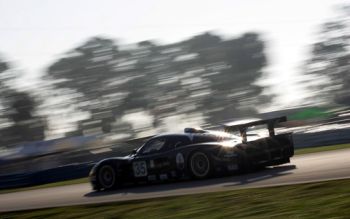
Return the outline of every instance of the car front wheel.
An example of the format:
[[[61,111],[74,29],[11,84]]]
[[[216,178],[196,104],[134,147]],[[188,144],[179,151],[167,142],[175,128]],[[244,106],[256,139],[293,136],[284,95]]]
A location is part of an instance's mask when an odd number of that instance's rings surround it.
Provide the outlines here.
[[[98,172],[98,181],[102,189],[111,189],[115,187],[116,185],[116,174],[114,168],[110,165],[103,165]]]

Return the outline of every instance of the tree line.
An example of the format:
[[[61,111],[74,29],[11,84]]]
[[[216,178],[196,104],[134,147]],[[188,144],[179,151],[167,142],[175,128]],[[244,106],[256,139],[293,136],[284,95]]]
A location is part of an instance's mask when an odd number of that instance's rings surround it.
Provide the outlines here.
[[[43,140],[50,127],[49,118],[73,117],[66,119],[66,123],[71,122],[72,128],[65,132],[65,136],[92,135],[103,135],[113,133],[122,133],[133,138],[137,133],[153,129],[163,130],[168,124],[169,118],[196,119],[202,123],[215,123],[229,119],[255,115],[258,106],[271,104],[274,96],[263,94],[266,88],[256,83],[266,72],[268,62],[265,49],[265,42],[259,34],[252,32],[230,39],[224,39],[217,34],[207,32],[179,42],[164,45],[151,41],[145,41],[130,45],[120,45],[112,39],[104,37],[93,37],[68,51],[47,68],[39,88],[40,92],[26,91],[14,88],[10,83],[15,76],[8,62],[0,61],[0,106],[0,145],[11,145],[29,141]],[[303,73],[306,79],[302,82],[311,94],[310,98],[319,103],[348,105],[350,98],[348,91],[350,87],[349,18],[349,7],[343,7],[337,18],[322,25],[318,41],[310,46],[311,54],[304,64]],[[150,122],[149,126],[136,127],[129,121],[125,119],[125,115],[137,115],[137,113],[148,116]],[[58,116],[63,108],[66,112]]]

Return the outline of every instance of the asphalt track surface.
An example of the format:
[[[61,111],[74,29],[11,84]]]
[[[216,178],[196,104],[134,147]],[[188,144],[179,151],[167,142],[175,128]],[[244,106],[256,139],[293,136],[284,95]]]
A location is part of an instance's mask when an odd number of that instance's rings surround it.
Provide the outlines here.
[[[88,183],[26,191],[4,194],[0,194],[0,212],[34,209],[52,207],[111,202],[142,199],[183,195],[248,188],[267,187],[281,185],[286,185],[338,179],[350,178],[350,148],[343,150],[339,150],[296,156],[291,159],[291,163],[271,168],[268,168],[254,173],[234,176],[197,181],[190,181],[152,185],[147,185],[125,188],[115,191],[97,192],[93,192]]]

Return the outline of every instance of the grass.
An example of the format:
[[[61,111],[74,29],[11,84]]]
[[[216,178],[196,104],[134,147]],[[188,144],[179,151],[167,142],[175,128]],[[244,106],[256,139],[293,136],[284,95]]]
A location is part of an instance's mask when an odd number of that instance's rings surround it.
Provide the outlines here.
[[[13,189],[0,190],[0,194],[14,192],[30,190],[37,189],[48,188],[52,187],[70,185],[82,183],[86,183],[88,182],[88,178],[79,178],[81,179],[77,179],[64,181],[53,183],[45,184],[37,186],[26,187]],[[329,151],[333,150],[350,148],[350,144],[338,144],[340,145],[323,146],[306,148],[298,149],[295,150],[295,155],[299,155],[318,152]]]
[[[144,200],[113,203],[75,206],[43,209],[39,210],[24,211],[4,213],[0,218],[3,219],[19,218],[23,219],[46,218],[85,218],[89,219],[108,218],[116,218],[120,219],[127,218],[134,218],[138,219],[147,218],[164,218],[168,219],[177,218],[211,218],[215,219],[222,218],[315,218],[349,218],[350,212],[350,180],[338,180],[325,182],[265,188],[236,190],[230,191],[162,198]]]
[[[326,146],[311,147],[298,149],[295,150],[295,155],[299,155],[311,153],[321,152],[334,150],[350,148],[350,144],[349,143],[347,144],[342,144]]]

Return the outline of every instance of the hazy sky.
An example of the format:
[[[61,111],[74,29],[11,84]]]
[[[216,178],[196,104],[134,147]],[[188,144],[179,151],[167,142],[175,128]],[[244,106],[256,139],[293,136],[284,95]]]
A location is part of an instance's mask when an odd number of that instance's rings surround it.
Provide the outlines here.
[[[92,36],[100,35],[113,38],[124,44],[153,38],[161,43],[166,43],[181,40],[204,31],[213,30],[227,37],[235,37],[247,31],[256,31],[260,32],[268,47],[267,51],[270,67],[266,70],[270,74],[265,82],[276,85],[274,91],[282,90],[285,94],[281,102],[291,104],[301,98],[302,94],[295,81],[300,70],[300,66],[309,53],[309,46],[315,39],[318,25],[336,14],[334,10],[335,6],[348,1],[342,0],[225,0],[210,1],[202,0],[137,0],[122,1],[116,0],[0,0],[0,56],[12,62],[14,66],[22,70],[29,79],[39,75],[47,66],[64,52],[80,44]]]

